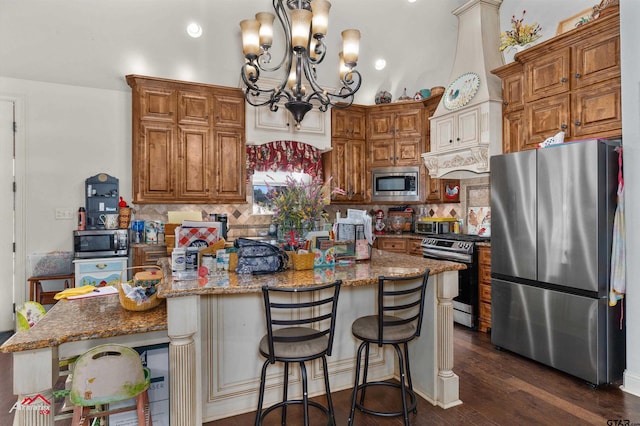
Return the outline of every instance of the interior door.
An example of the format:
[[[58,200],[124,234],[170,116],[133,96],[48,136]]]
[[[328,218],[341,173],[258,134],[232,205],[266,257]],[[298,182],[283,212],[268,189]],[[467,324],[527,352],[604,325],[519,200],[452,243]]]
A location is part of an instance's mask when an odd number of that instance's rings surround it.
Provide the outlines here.
[[[14,273],[14,209],[15,205],[13,188],[14,176],[14,133],[13,129],[14,117],[14,102],[0,99],[0,200],[4,200],[0,205],[0,294],[4,295],[0,299],[0,331],[13,330],[13,303],[15,299],[13,291]]]

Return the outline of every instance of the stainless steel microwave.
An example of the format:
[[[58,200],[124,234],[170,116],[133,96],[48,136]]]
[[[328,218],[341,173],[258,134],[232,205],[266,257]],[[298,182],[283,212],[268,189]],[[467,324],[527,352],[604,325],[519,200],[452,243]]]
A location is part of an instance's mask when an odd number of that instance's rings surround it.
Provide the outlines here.
[[[127,256],[129,245],[129,229],[115,229],[113,230],[92,230],[74,231],[74,252],[75,258],[87,258],[110,257]]]
[[[383,168],[377,168],[372,170],[372,202],[379,202],[387,201],[400,203],[405,202],[413,202],[420,201],[420,172],[419,167],[387,167]]]
[[[415,233],[431,235],[453,233],[453,223],[456,219],[451,219],[449,220],[435,220],[417,221],[415,224]]]

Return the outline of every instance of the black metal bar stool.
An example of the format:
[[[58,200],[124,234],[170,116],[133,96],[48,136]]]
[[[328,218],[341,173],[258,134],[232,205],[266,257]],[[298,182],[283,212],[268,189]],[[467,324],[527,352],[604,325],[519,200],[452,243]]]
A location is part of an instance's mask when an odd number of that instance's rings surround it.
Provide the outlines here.
[[[261,340],[259,346],[260,353],[267,358],[263,365],[255,424],[260,426],[264,418],[275,409],[280,408],[282,425],[286,425],[286,416],[287,406],[294,404],[302,404],[304,413],[304,426],[309,425],[309,405],[318,408],[328,416],[330,426],[336,424],[330,390],[326,357],[331,355],[335,326],[338,296],[342,282],[338,280],[332,283],[316,287],[300,288],[285,288],[263,287],[267,329],[267,333]],[[280,402],[262,411],[265,388],[267,367],[276,362],[284,362],[283,402]],[[308,400],[306,362],[319,358],[322,360],[327,402],[327,408],[316,402]],[[289,400],[287,396],[289,366],[291,362],[299,363],[302,381],[302,399]]]
[[[377,314],[361,317],[355,320],[352,325],[352,334],[362,342],[358,348],[356,369],[351,408],[348,425],[353,425],[356,406],[363,413],[386,417],[403,416],[405,425],[409,425],[408,412],[412,411],[416,413],[416,398],[412,385],[409,359],[408,342],[420,335],[427,284],[430,270],[426,269],[424,273],[412,276],[400,277],[379,277],[378,281]],[[400,383],[384,381],[367,381],[369,354],[370,344],[377,344],[380,348],[384,345],[392,345],[397,355],[400,379]],[[374,386],[386,386],[399,388],[401,393],[403,411],[381,412],[365,407],[365,395],[367,388]],[[366,350],[362,384],[359,384],[359,379],[361,364],[362,349]],[[399,346],[404,345],[404,353]],[[360,395],[358,402],[358,391]]]

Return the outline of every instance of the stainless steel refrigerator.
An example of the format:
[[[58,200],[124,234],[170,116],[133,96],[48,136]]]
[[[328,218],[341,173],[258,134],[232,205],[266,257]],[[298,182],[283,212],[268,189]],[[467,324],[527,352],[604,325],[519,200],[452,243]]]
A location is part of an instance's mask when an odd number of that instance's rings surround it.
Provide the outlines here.
[[[621,326],[621,302],[615,307],[608,306],[613,220],[616,204],[617,174],[618,170],[616,149],[620,141],[589,140],[552,146],[545,148],[491,157],[492,267],[492,342],[495,346],[515,352],[585,380],[594,385],[614,382],[621,378],[625,364],[625,333]]]

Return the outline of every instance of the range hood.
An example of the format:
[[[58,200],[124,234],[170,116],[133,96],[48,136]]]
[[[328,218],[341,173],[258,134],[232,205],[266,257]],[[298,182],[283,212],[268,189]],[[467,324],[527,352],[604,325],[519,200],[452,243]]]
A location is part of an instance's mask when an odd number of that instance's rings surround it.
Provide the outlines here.
[[[422,154],[423,159],[430,176],[436,178],[445,176],[455,178],[478,177],[489,172],[489,156],[502,153],[502,115],[501,80],[489,71],[504,65],[502,53],[498,50],[500,29],[499,10],[502,0],[471,0],[451,12],[458,18],[458,36],[456,54],[449,80],[449,84],[435,113],[431,118],[431,127],[430,152]]]

